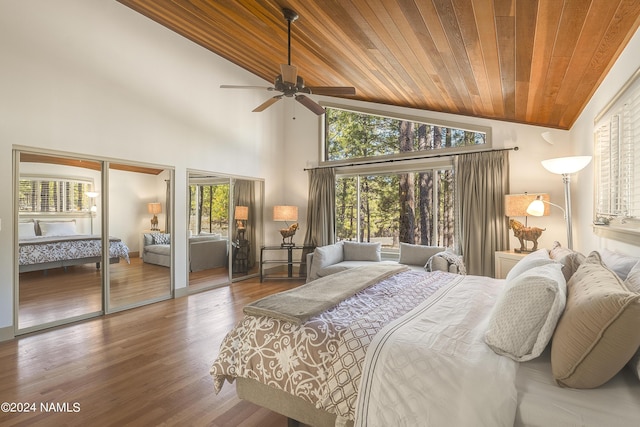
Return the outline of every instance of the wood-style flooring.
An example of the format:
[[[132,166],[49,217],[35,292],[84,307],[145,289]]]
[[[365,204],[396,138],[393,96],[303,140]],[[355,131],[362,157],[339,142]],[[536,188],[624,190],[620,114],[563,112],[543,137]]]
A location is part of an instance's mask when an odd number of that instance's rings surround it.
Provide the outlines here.
[[[261,297],[300,285],[302,281],[272,281],[261,283],[256,278],[208,291],[162,302],[24,336],[0,344],[0,402],[9,402],[17,412],[0,412],[0,426],[247,426],[287,426],[285,417],[238,399],[233,385],[226,384],[219,395],[215,395],[209,371],[224,336],[240,318],[245,304]],[[53,403],[54,411],[48,411]]]

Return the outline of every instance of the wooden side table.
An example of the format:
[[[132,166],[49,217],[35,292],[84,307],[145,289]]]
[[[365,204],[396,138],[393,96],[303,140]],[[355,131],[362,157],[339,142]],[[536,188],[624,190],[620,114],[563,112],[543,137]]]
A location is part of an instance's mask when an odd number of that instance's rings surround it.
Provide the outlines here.
[[[512,250],[508,251],[495,251],[495,278],[500,279],[505,279],[508,273],[521,259],[525,257],[529,253],[518,253]]]

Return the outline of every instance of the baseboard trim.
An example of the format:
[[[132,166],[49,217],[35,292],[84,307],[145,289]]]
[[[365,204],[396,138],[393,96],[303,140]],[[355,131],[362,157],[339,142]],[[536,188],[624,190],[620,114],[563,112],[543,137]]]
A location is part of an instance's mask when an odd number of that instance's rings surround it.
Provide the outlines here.
[[[188,286],[186,287],[174,289],[174,298],[180,298],[186,296],[190,295],[189,294]]]
[[[10,326],[6,327],[0,328],[0,342],[5,341],[11,340],[15,338],[14,332],[14,328],[13,326]]]

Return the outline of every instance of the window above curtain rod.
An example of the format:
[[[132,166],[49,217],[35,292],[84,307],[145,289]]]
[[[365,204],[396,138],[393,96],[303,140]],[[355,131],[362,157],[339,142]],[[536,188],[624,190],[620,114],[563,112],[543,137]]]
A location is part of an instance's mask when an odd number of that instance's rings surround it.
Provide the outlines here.
[[[516,146],[515,147],[498,149],[478,150],[453,153],[444,153],[427,155],[423,155],[412,157],[393,158],[389,159],[365,161],[346,163],[340,163],[324,164],[319,166],[308,168],[304,168],[304,171],[329,168],[338,168],[360,166],[378,164],[385,164],[399,162],[405,162],[417,160],[437,158],[453,158],[453,157],[465,154],[471,154],[485,152],[512,151],[518,151],[520,147]]]

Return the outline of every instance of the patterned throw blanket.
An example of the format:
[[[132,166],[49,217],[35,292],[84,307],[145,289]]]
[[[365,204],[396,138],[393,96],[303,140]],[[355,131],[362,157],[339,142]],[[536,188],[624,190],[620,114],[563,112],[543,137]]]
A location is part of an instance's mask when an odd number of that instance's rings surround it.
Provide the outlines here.
[[[293,323],[265,316],[246,316],[223,340],[219,354],[211,369],[216,393],[220,390],[226,380],[231,382],[237,377],[253,379],[267,385],[290,393],[318,407],[353,420],[357,390],[365,355],[369,344],[377,332],[388,323],[407,313],[442,287],[453,280],[459,280],[460,276],[442,272],[427,273],[414,271],[406,271],[394,275],[361,291],[330,309],[298,325]]]

